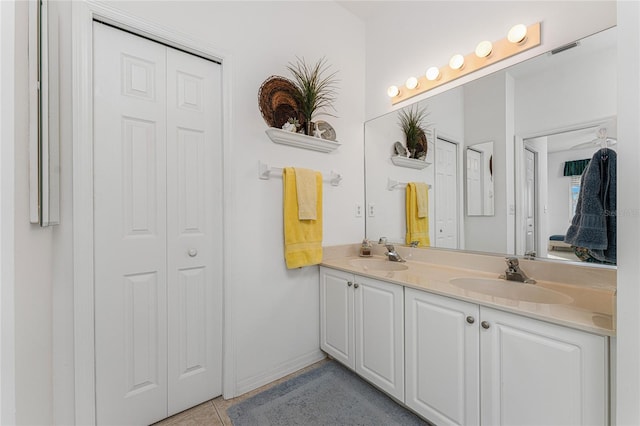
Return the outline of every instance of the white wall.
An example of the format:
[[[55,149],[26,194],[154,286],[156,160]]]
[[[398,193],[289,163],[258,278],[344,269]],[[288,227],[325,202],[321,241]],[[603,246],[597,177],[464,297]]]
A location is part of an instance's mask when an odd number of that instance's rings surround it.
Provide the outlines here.
[[[493,141],[494,197],[494,216],[465,216],[464,222],[465,242],[465,249],[499,253],[508,253],[507,240],[507,228],[505,224],[507,220],[509,196],[507,190],[507,168],[507,164],[511,161],[511,157],[507,157],[507,142],[513,140],[507,137],[507,113],[506,109],[507,89],[505,73],[501,72],[467,84],[464,88],[464,120],[465,146]]]
[[[400,85],[411,75],[422,75],[430,65],[441,66],[447,64],[451,55],[458,52],[465,54],[473,52],[477,43],[484,39],[494,41],[504,38],[509,28],[516,23],[530,24],[542,21],[542,44],[537,47],[445,85],[427,94],[414,98],[410,102],[432,95],[560,46],[616,24],[616,3],[612,1],[555,1],[551,2],[531,1],[419,1],[415,2],[391,1],[380,4],[370,2],[362,7],[386,8],[386,14],[367,23],[367,43],[366,118],[371,119],[393,109],[385,89],[391,84]],[[402,102],[393,108],[403,107]]]
[[[618,243],[617,330],[617,368],[616,405],[617,425],[640,425],[640,338],[640,252],[637,245],[640,240],[640,192],[637,187],[640,180],[640,122],[638,118],[640,114],[640,3],[621,1],[618,5],[618,51],[626,53],[618,56],[618,133],[619,145],[617,149],[618,156]]]
[[[28,163],[29,159],[27,54],[28,50],[28,2],[15,2],[15,17],[15,101],[14,114],[15,132],[13,142],[15,146],[14,246],[15,254],[14,268],[15,274],[15,396],[16,424],[44,424],[51,421],[53,408],[52,375],[52,270],[53,266],[52,243],[52,229],[44,229],[29,223],[29,192]]]
[[[597,51],[587,57],[577,56],[580,47],[556,55],[547,57],[549,65],[545,70],[515,77],[516,103],[516,133],[523,137],[549,130],[555,130],[615,116],[617,111],[617,85],[616,48]],[[607,37],[616,35],[607,33]]]
[[[226,227],[232,237],[225,242],[225,285],[233,301],[231,309],[234,356],[226,366],[233,382],[225,386],[234,394],[243,393],[313,362],[319,357],[319,317],[318,272],[316,267],[286,270],[283,255],[282,202],[282,180],[276,177],[268,181],[258,179],[258,162],[263,161],[274,167],[297,166],[328,172],[334,169],[343,175],[340,187],[324,186],[324,245],[357,242],[364,234],[364,220],[355,216],[355,203],[363,203],[364,193],[363,174],[364,68],[364,25],[336,4],[329,2],[162,2],[119,2],[108,3],[131,15],[204,41],[229,54],[232,66],[231,99],[229,147],[233,161],[226,165],[230,178],[225,184]],[[342,146],[333,153],[325,154],[272,144],[264,132],[267,127],[259,111],[257,94],[261,83],[271,75],[289,76],[286,66],[297,55],[312,63],[325,56],[340,79],[340,90],[336,105],[338,118],[320,117],[331,123]],[[54,421],[59,424],[73,424],[73,293],[72,246],[71,117],[70,100],[72,83],[70,79],[71,34],[61,33],[62,77],[62,131],[61,225],[54,230],[54,375]],[[59,3],[62,30],[70,28],[70,3]],[[331,32],[318,27],[321,22],[332,22]]]
[[[0,139],[0,200],[0,424],[15,424],[15,305],[14,294],[15,290],[14,245],[14,184],[15,180],[14,171],[15,167],[14,144],[6,141],[13,141],[15,133],[14,111],[15,87],[15,1],[0,2]]]

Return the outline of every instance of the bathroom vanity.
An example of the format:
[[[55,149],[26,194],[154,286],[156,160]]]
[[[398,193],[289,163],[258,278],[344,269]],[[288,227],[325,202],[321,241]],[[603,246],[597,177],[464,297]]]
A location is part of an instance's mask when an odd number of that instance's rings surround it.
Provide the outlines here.
[[[498,280],[499,267],[505,263],[502,257],[421,249],[405,263],[391,262],[379,254],[367,260],[347,251],[338,256],[325,258],[320,269],[321,349],[406,406],[436,425],[588,424],[609,425],[610,338],[615,335],[615,279],[611,282],[610,271],[576,269],[574,275],[565,263],[560,274],[553,270],[553,264],[523,263],[523,269],[539,283],[527,284]],[[545,278],[555,275],[563,282],[555,282]]]

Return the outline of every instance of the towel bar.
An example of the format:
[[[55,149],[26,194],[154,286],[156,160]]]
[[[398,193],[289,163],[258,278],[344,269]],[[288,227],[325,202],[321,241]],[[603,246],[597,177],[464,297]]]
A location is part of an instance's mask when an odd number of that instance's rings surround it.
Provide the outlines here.
[[[271,167],[267,164],[260,161],[258,165],[259,166],[258,175],[259,179],[267,180],[271,178],[271,176],[282,176],[283,168]],[[338,186],[342,179],[342,175],[332,170],[329,174],[322,173],[323,177],[323,181],[329,182],[333,186]]]
[[[406,187],[407,183],[394,180],[388,178],[387,185],[387,190],[391,191],[395,189],[402,189]],[[431,190],[432,186],[431,184],[427,184],[428,188]]]

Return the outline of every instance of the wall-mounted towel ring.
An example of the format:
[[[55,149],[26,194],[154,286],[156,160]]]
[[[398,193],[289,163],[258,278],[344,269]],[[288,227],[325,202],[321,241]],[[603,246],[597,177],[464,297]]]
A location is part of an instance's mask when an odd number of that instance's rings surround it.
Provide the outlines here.
[[[282,177],[283,168],[271,167],[267,164],[259,161],[258,168],[258,178],[265,180],[269,180],[273,176],[277,176]],[[323,177],[323,181],[328,182],[333,186],[338,186],[342,178],[341,174],[334,171],[327,173],[322,173]]]
[[[406,182],[402,182],[388,178],[387,183],[387,190],[391,191],[395,189],[402,189],[406,188],[407,184]],[[430,190],[432,186],[431,184],[427,184],[427,185]]]

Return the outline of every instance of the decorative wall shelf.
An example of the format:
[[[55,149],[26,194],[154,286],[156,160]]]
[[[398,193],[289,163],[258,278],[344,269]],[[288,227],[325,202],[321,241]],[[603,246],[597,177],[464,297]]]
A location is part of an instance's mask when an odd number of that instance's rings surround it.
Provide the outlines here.
[[[426,161],[417,159],[409,158],[398,156],[392,156],[391,159],[394,165],[402,167],[417,169],[423,169],[432,163]]]
[[[332,141],[291,132],[276,128],[268,128],[265,132],[274,143],[285,145],[292,146],[309,150],[313,150],[326,153],[331,152],[338,148],[341,144],[336,141]]]

